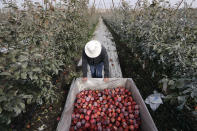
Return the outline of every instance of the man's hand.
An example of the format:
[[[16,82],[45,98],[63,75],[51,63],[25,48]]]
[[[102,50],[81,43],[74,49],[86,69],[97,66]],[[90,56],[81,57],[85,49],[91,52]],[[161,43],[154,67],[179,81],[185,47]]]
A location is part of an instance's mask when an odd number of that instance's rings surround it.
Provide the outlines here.
[[[104,78],[104,82],[108,82],[109,80],[109,78]]]
[[[82,80],[84,82],[88,81],[87,80],[87,77],[83,77]]]

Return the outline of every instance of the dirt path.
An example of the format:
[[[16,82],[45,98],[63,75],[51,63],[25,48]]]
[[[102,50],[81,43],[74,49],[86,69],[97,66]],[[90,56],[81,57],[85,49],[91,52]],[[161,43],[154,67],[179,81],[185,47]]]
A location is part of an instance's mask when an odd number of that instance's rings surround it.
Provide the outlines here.
[[[94,33],[94,37],[92,39],[100,41],[101,43],[107,50],[108,55],[109,59],[109,70],[110,78],[122,78],[122,74],[118,58],[115,42],[114,43],[112,35],[109,31],[101,18],[100,17],[99,22],[96,29]],[[88,68],[88,77],[91,77],[90,72],[89,66]],[[79,66],[81,66],[82,62],[81,59],[78,65]]]

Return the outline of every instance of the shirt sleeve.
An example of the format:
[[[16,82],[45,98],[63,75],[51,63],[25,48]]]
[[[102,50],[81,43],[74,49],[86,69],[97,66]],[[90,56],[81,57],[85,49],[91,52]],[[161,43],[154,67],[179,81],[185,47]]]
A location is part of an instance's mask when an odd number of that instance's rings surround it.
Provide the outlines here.
[[[103,47],[104,63],[104,76],[105,78],[109,78],[109,64],[108,55],[106,50],[107,49]]]
[[[82,58],[82,67],[83,77],[87,77],[87,57],[84,50],[83,49]]]

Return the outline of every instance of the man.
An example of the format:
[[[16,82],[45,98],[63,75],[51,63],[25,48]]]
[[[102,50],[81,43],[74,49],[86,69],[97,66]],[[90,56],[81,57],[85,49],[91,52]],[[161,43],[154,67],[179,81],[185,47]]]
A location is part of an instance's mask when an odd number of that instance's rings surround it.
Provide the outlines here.
[[[100,42],[95,40],[92,40],[86,44],[82,54],[82,67],[83,77],[83,81],[87,81],[87,65],[88,63],[90,65],[90,69],[92,78],[102,78],[102,71],[104,65],[104,81],[107,82],[109,77],[109,65],[108,56],[106,50],[106,48],[102,46]]]

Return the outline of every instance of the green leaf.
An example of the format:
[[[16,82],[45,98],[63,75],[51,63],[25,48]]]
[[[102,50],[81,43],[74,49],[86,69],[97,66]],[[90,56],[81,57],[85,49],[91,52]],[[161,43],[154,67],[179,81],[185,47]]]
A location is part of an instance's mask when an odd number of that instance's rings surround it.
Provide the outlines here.
[[[168,95],[164,97],[166,98],[164,99],[171,99],[175,96],[173,95]]]
[[[189,88],[185,90],[181,93],[186,94],[192,91],[192,88]]]
[[[2,66],[0,66],[0,69],[4,69],[4,67]]]
[[[43,71],[38,67],[35,68],[31,71],[41,73]]]
[[[162,81],[161,79],[159,83],[163,83],[163,89],[162,87],[163,91],[165,91],[166,93],[168,84],[168,79],[167,78],[163,78]]]
[[[13,109],[16,114],[14,115],[17,116],[23,111],[17,106],[16,105]]]
[[[39,98],[35,101],[39,104],[42,105],[43,101],[41,98]]]
[[[8,72],[1,72],[0,75],[10,76],[12,75]]]
[[[1,89],[0,87],[0,95],[4,94],[3,91],[2,87]]]
[[[177,107],[178,110],[182,110],[185,104],[185,102],[180,105],[178,106]]]
[[[27,104],[31,104],[32,100],[33,99],[27,99]]]
[[[0,102],[7,101],[7,98],[4,96],[0,96]]]
[[[38,78],[38,76],[37,75],[33,75],[32,79],[35,80],[39,79]]]
[[[42,59],[44,57],[40,54],[34,54],[34,56],[38,59]]]
[[[22,94],[18,96],[24,99],[32,99],[34,97],[31,95],[26,95]]]
[[[194,98],[194,100],[197,104],[197,98]]]
[[[15,71],[14,74],[15,79],[18,80],[20,77],[20,71]]]
[[[179,79],[176,83],[176,87],[180,89],[183,88],[185,84],[184,83],[184,79]]]
[[[21,79],[27,79],[27,74],[25,72],[21,74]]]
[[[28,72],[29,77],[32,81],[33,79],[33,72]]]
[[[2,109],[0,106],[0,114],[1,114],[3,110]]]
[[[23,103],[19,103],[20,106],[23,111],[25,108],[25,104]]]
[[[174,85],[176,83],[172,80],[169,80],[168,84],[170,85]]]
[[[27,68],[28,62],[26,62],[22,64],[22,68],[25,68],[23,69]]]
[[[186,102],[186,97],[188,96],[178,96],[177,99],[178,99],[178,103],[181,104]]]
[[[57,76],[58,72],[58,69],[55,69],[55,73]]]
[[[19,62],[27,61],[28,59],[28,57],[26,56],[21,55],[18,60],[19,60]]]
[[[6,124],[7,124],[7,125],[11,123],[11,119],[9,117]]]
[[[191,96],[192,98],[197,97],[197,91],[193,91],[191,94]]]

